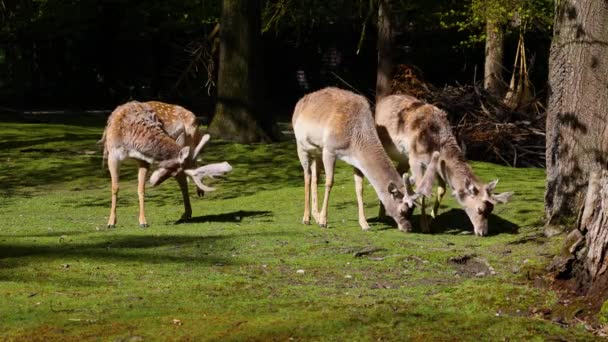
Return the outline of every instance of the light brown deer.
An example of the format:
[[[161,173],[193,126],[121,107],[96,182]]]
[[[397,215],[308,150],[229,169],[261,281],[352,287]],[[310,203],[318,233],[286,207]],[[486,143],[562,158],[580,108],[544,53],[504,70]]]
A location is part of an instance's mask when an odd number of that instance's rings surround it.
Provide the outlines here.
[[[196,169],[196,159],[205,144],[209,139],[209,135],[201,136],[196,126],[179,123],[179,113],[183,108],[175,106],[176,112],[170,112],[169,105],[157,103],[141,103],[136,101],[127,103],[116,108],[109,117],[101,142],[104,147],[104,157],[107,161],[112,183],[112,201],[110,215],[108,221],[108,227],[116,227],[116,208],[120,163],[127,158],[132,158],[137,160],[139,167],[138,178],[139,216],[139,223],[141,227],[148,227],[144,209],[145,179],[151,163],[158,161],[159,168],[150,177],[151,185],[158,185],[171,176],[175,177],[180,185],[184,200],[185,211],[182,219],[187,220],[192,214],[187,188],[186,175],[190,176],[201,191],[213,190],[202,183],[201,179],[207,176],[211,177],[225,174],[231,170],[231,166],[227,162],[207,165]],[[160,121],[159,116],[171,119],[164,122]]]
[[[374,188],[381,202],[386,206],[388,213],[395,221],[401,231],[411,231],[411,224],[408,219],[416,199],[421,195],[430,195],[433,178],[419,182],[416,194],[412,189],[407,175],[402,179],[384,150],[378,137],[373,118],[368,102],[365,98],[354,93],[336,88],[326,88],[305,96],[296,104],[292,120],[293,127],[296,138],[298,156],[304,171],[305,191],[305,199],[303,223],[310,224],[310,203],[312,191],[312,214],[316,222],[322,227],[327,227],[328,203],[334,177],[334,168],[336,159],[341,159],[354,167],[354,176],[359,215],[359,224],[363,230],[369,230],[369,225],[365,217],[363,203],[363,176],[367,177]],[[325,172],[325,191],[321,213],[318,212],[317,191],[317,165],[322,162]],[[437,154],[434,165],[430,165],[429,170],[433,171],[438,159]]]
[[[407,170],[411,165],[411,172],[415,181],[423,176],[423,165],[429,164],[432,151],[439,151],[440,155],[437,176],[438,181],[437,196],[431,214],[434,218],[437,215],[440,203],[445,193],[446,182],[453,191],[453,195],[464,209],[473,225],[475,234],[481,236],[488,235],[488,217],[497,203],[506,203],[513,193],[509,192],[498,194],[492,194],[497,184],[498,180],[485,184],[479,180],[466,160],[453,134],[445,112],[434,106],[407,95],[392,95],[382,99],[376,106],[375,120],[380,138],[390,157],[398,162],[398,169]],[[421,212],[426,216],[424,199],[422,199]]]

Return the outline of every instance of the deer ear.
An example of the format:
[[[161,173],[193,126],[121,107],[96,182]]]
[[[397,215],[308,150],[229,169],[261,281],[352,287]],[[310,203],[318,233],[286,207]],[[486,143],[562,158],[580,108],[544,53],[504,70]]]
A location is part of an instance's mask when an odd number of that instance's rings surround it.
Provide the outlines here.
[[[495,189],[497,184],[499,180],[497,179],[491,182],[486,185],[486,190],[488,194],[491,194],[494,190]]]
[[[182,148],[179,154],[178,159],[180,163],[181,164],[185,163],[183,162],[188,158],[190,151],[190,147],[188,146],[186,146]]]
[[[397,198],[400,199],[404,196],[403,194],[396,185],[392,182],[388,185],[388,191],[391,195],[393,198]]]
[[[503,203],[503,204],[508,202],[514,193],[512,192],[506,192],[499,194],[495,194],[491,195],[491,202],[496,203]]]

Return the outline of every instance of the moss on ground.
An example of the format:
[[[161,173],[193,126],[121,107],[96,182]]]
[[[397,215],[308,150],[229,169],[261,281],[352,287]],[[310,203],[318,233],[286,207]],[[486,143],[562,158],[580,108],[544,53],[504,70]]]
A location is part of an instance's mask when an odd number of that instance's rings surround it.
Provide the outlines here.
[[[576,324],[556,324],[551,312],[559,312],[556,293],[536,282],[539,272],[559,249],[559,240],[543,238],[539,224],[543,214],[544,171],[537,169],[513,169],[486,163],[474,163],[475,170],[483,180],[500,179],[497,191],[516,191],[512,203],[497,207],[491,221],[491,237],[475,238],[464,213],[448,195],[434,226],[435,234],[403,233],[375,218],[378,206],[372,187],[366,186],[366,211],[371,224],[370,233],[359,230],[351,168],[339,161],[329,210],[329,229],[300,225],[303,195],[301,170],[292,141],[266,145],[241,145],[212,140],[204,153],[204,162],[229,161],[235,169],[226,179],[217,181],[218,190],[193,201],[194,218],[190,223],[175,225],[183,210],[177,185],[170,181],[146,192],[148,229],[138,228],[135,166],[127,162],[122,169],[117,229],[105,229],[109,207],[109,182],[96,141],[100,138],[102,126],[8,123],[0,128],[0,275],[0,338],[7,340],[174,340],[481,340],[591,340],[595,337]],[[475,274],[448,259],[463,257],[479,260],[477,267],[491,266],[496,273]],[[354,254],[369,247],[379,251],[356,258]]]

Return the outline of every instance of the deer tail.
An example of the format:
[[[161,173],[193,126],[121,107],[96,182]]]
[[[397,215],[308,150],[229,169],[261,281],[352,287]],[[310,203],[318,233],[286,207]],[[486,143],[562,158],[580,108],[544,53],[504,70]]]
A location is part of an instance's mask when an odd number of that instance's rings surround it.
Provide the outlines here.
[[[102,170],[105,166],[105,163],[108,157],[108,153],[105,142],[106,142],[106,139],[107,129],[104,129],[103,135],[99,141],[97,141],[97,144],[101,146],[103,154],[102,161]]]

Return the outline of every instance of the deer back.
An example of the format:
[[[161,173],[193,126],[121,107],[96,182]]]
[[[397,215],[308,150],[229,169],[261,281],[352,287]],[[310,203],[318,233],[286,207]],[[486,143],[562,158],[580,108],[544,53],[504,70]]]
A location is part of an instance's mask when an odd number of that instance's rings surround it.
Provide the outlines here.
[[[181,148],[176,142],[164,129],[162,123],[158,118],[152,108],[146,104],[133,101],[117,107],[112,113],[108,119],[107,124],[102,140],[104,144],[104,157],[113,152],[121,160],[129,156],[147,161],[154,160],[165,160],[175,158],[179,155]]]
[[[194,113],[180,106],[157,101],[150,101],[144,103],[151,107],[159,121],[161,122],[164,130],[175,140],[183,133],[185,138],[184,144],[193,150],[200,140],[203,134],[198,130],[199,123]]]
[[[341,89],[330,87],[304,96],[296,105],[292,119],[295,135],[299,143],[328,149],[351,155],[358,153],[361,148],[375,145],[380,147],[369,104],[365,97]]]

